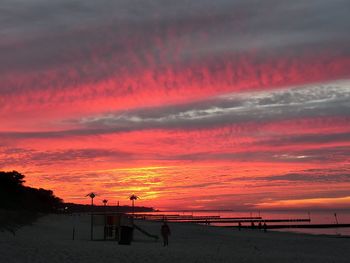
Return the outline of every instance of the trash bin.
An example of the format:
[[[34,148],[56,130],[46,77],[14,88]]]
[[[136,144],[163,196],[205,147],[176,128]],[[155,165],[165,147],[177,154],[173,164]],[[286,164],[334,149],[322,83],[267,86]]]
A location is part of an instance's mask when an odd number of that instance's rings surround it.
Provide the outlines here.
[[[129,226],[121,226],[120,229],[119,244],[126,245],[130,245],[132,240],[133,234],[133,228]]]

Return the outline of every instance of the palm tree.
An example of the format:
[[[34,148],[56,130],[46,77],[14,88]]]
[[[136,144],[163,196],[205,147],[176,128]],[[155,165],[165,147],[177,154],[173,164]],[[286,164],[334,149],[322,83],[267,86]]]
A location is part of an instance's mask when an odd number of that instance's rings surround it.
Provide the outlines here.
[[[93,240],[93,200],[96,196],[96,194],[92,192],[88,194],[85,196],[89,196],[91,199],[91,217],[90,236],[91,240]]]
[[[88,194],[85,196],[89,196],[91,199],[91,206],[93,206],[93,200],[96,196],[96,194],[92,192]]]
[[[132,202],[132,213],[134,217],[134,204],[135,200],[139,199],[139,197],[134,194],[132,194],[129,198]]]

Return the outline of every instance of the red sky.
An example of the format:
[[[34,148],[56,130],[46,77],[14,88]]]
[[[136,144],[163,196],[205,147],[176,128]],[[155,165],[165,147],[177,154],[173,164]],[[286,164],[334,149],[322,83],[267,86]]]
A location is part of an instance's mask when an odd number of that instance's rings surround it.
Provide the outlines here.
[[[28,185],[51,189],[67,202],[87,203],[86,194],[95,190],[98,202],[106,198],[112,203],[129,204],[128,196],[133,193],[141,197],[137,204],[163,209],[215,209],[348,208],[350,204],[350,41],[348,32],[349,18],[346,12],[346,1],[318,1],[316,5],[308,1],[285,2],[269,0],[253,4],[248,1],[165,1],[157,0],[150,3],[122,0],[106,2],[84,1],[61,1],[44,3],[38,0],[29,0],[24,3],[4,0],[0,23],[0,170],[17,170],[25,174]]]

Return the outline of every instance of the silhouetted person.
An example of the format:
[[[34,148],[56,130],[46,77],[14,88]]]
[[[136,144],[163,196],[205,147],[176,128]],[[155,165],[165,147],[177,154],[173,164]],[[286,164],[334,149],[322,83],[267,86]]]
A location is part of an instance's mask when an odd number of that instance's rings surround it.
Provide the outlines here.
[[[251,228],[254,229],[255,227],[255,226],[254,222],[251,222]]]
[[[238,224],[238,230],[241,231],[241,226],[242,226],[240,221]]]
[[[258,224],[258,229],[262,229],[262,225],[261,220]]]
[[[170,229],[167,223],[164,221],[163,225],[161,227],[161,233],[163,240],[163,244],[164,246],[168,246],[168,236],[171,234]]]
[[[263,225],[264,232],[267,232],[267,226],[265,221]]]

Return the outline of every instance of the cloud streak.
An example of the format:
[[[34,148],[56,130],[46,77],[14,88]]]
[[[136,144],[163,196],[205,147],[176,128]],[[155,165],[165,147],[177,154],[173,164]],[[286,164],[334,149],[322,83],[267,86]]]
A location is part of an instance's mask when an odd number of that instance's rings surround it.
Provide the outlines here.
[[[309,117],[332,116],[348,116],[350,95],[350,84],[346,82],[333,85],[329,85],[286,89],[263,92],[234,94],[221,96],[210,100],[187,104],[162,107],[150,109],[142,109],[134,111],[117,113],[110,113],[103,116],[87,117],[81,120],[80,124],[85,125],[91,128],[102,127],[115,128],[115,131],[122,130],[165,128],[189,128],[212,127],[218,125],[232,124],[248,122],[260,122],[275,121],[284,119]]]

